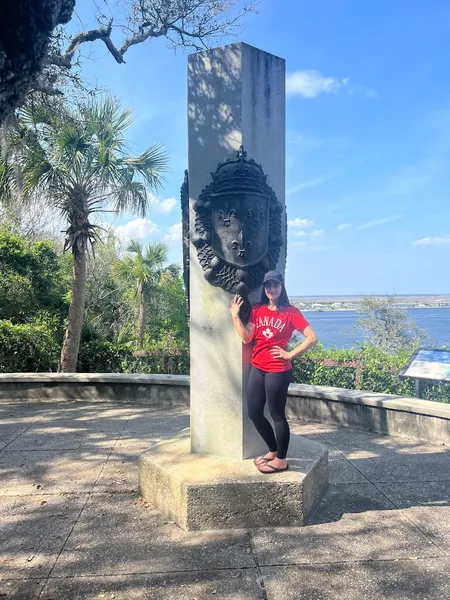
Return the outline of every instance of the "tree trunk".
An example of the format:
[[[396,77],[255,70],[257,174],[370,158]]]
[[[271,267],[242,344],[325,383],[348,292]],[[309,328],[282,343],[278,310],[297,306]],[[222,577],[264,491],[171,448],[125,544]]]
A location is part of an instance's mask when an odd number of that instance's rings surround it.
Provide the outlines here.
[[[139,348],[143,348],[143,343],[145,330],[146,320],[146,300],[145,295],[141,289],[139,295],[139,304],[138,327],[138,344]]]
[[[69,307],[68,324],[65,333],[60,362],[60,368],[61,372],[75,372],[77,363],[84,315],[86,276],[86,251],[83,247],[74,257],[72,288],[71,302]]]

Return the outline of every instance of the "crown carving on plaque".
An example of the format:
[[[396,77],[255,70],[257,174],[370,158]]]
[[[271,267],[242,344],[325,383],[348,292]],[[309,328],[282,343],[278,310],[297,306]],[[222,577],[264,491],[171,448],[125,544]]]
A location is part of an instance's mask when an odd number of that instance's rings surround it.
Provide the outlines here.
[[[198,197],[191,205],[195,214],[195,223],[190,240],[196,249],[199,263],[203,270],[206,279],[212,284],[232,293],[238,293],[245,299],[249,291],[257,288],[262,284],[265,271],[276,268],[284,241],[282,215],[284,208],[267,182],[262,166],[247,157],[247,153],[242,145],[235,157],[220,163],[212,176],[212,180],[203,188]]]
[[[243,190],[254,191],[260,193],[265,193],[267,189],[267,185],[266,181],[267,177],[264,173],[261,165],[257,164],[254,159],[247,159],[247,153],[242,145],[236,153],[236,159],[229,159],[224,162],[219,164],[215,172],[211,173],[214,184],[214,189],[217,194],[228,190],[237,188]]]

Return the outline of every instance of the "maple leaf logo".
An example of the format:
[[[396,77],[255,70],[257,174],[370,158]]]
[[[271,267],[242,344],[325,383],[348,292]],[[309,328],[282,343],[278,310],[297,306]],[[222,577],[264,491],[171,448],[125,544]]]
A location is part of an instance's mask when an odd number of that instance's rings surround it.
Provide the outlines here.
[[[263,331],[262,330],[262,334],[267,338],[265,339],[270,339],[274,335],[273,331],[269,328],[268,328]]]

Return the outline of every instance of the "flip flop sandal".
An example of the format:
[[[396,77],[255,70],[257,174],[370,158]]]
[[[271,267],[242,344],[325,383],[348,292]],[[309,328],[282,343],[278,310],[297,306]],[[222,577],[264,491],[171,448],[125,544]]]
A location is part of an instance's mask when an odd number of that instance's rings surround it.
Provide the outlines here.
[[[263,456],[262,456],[255,458],[253,461],[255,465],[257,468],[261,465],[271,461],[274,458],[266,458]],[[259,464],[258,464],[257,460],[259,460],[263,461]]]
[[[284,468],[277,468],[271,465],[267,464],[264,464],[265,467],[270,469],[270,471],[263,471],[257,466],[258,469],[260,473],[265,474],[270,474],[274,473],[287,471],[289,468],[289,464]]]

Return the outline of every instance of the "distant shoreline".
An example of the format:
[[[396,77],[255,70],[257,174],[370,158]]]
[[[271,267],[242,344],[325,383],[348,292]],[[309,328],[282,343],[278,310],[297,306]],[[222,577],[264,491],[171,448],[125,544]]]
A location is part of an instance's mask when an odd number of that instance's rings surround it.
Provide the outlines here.
[[[321,302],[325,303],[340,302],[347,302],[358,303],[363,299],[364,295],[322,295],[300,296],[291,296],[291,300],[301,302]],[[446,293],[444,294],[413,294],[405,295],[399,294],[394,296],[399,300],[401,304],[406,303],[419,303],[421,302],[432,303],[437,300],[444,300],[450,303],[450,293]],[[386,298],[390,294],[368,295],[368,296],[379,299]]]
[[[358,312],[358,308],[334,308],[327,306],[322,309],[312,308],[302,308],[300,309],[302,313],[311,312]],[[450,309],[450,305],[438,306],[420,306],[413,305],[405,307],[400,306],[406,310],[422,309],[420,310],[437,310]],[[294,299],[290,300],[295,305]]]

